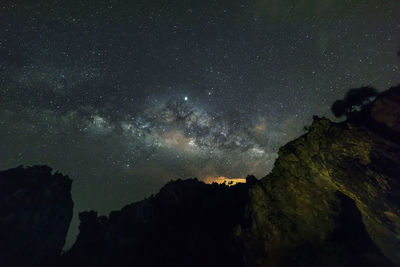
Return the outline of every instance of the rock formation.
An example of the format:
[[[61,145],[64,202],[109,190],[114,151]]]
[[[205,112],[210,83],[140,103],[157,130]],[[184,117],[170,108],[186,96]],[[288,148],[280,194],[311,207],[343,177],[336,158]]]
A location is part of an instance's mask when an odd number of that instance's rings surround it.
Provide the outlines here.
[[[18,168],[0,173],[0,260],[17,262],[14,266],[23,266],[22,262],[42,263],[46,267],[53,260],[59,260],[52,266],[341,266],[400,266],[400,86],[379,94],[356,109],[348,108],[346,113],[347,121],[337,123],[316,116],[308,132],[304,135],[282,147],[272,172],[260,180],[252,176],[246,178],[247,183],[232,186],[213,184],[209,185],[194,179],[173,181],[164,186],[158,194],[142,201],[125,206],[121,211],[114,211],[107,217],[98,215],[93,211],[80,213],[80,233],[76,242],[70,250],[58,259],[72,213],[70,190],[71,181],[60,174],[51,175],[49,167]]]
[[[102,216],[98,217],[95,211],[80,213],[80,233],[75,244],[65,256],[67,266],[222,266],[244,266],[238,245],[235,241],[233,231],[235,225],[244,224],[243,216],[248,194],[246,184],[241,184],[231,187],[215,184],[208,185],[195,179],[173,181],[164,186],[157,195],[143,201],[126,206],[120,211],[112,212],[108,218]]]
[[[65,238],[72,216],[73,204],[70,191],[72,182],[69,178],[58,173],[52,174],[51,168],[44,166],[37,166],[26,168],[20,167],[0,172],[0,266],[52,266],[60,255],[63,246],[65,242]]]
[[[244,243],[246,259],[254,266],[383,266],[400,265],[400,144],[399,140],[400,100],[400,88],[397,87],[383,93],[373,102],[355,114],[347,121],[340,123],[334,123],[326,119],[315,118],[308,133],[282,147],[272,173],[259,181],[250,191],[250,197],[247,215],[251,226],[243,231],[240,238]]]
[[[375,100],[348,114],[346,122],[334,123],[324,118],[315,117],[308,133],[282,147],[272,173],[260,180],[248,176],[248,184],[229,187],[203,184],[195,180],[180,181],[168,183],[155,197],[127,206],[119,212],[112,212],[109,217],[99,217],[93,212],[81,213],[81,232],[76,243],[66,257],[71,265],[81,263],[87,266],[188,266],[381,266],[400,266],[400,165],[400,144],[399,139],[400,121],[400,88],[394,88],[377,95]]]

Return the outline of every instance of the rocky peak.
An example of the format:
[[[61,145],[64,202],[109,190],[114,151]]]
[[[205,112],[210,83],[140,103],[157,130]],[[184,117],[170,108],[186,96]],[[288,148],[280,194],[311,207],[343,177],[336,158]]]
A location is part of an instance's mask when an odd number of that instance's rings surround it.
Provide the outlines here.
[[[385,126],[389,129],[394,131],[400,134],[400,86],[396,86],[384,92],[373,102],[370,113],[373,120]]]
[[[96,212],[89,212],[81,213],[81,220],[80,233],[76,242],[69,252],[64,256],[64,264],[71,266],[82,264],[86,266],[219,266],[223,265],[236,266],[243,266],[240,248],[234,239],[233,230],[236,225],[243,224],[243,217],[245,206],[247,202],[247,187],[244,183],[230,187],[226,185],[212,184],[206,184],[195,179],[170,181],[154,196],[142,201],[125,206],[121,211],[111,212],[109,217],[98,217]]]
[[[159,193],[142,201],[130,204],[118,211],[111,212],[109,216],[100,216],[94,211],[80,213],[80,233],[73,247],[53,264],[61,250],[72,213],[72,203],[70,193],[71,181],[47,167],[17,168],[0,173],[0,263],[12,263],[16,266],[36,265],[77,266],[316,266],[400,266],[400,127],[400,87],[395,87],[379,94],[368,88],[367,97],[372,91],[374,98],[365,102],[364,90],[355,90],[335,108],[345,108],[346,121],[335,123],[325,118],[315,118],[307,133],[282,147],[271,173],[259,181],[253,176],[247,176],[245,184],[237,184],[230,187],[224,184],[205,184],[195,179],[171,181],[162,188]],[[352,109],[355,102],[357,109]]]
[[[58,173],[52,173],[52,169],[46,166],[37,166],[25,168],[21,166],[16,168],[0,172],[0,266],[45,266],[56,260],[60,255],[63,246],[65,242],[65,238],[72,216],[73,204],[70,191],[72,182],[69,178]]]
[[[393,88],[378,97],[358,114],[352,115],[350,120],[340,123],[334,123],[324,118],[315,117],[308,133],[282,147],[272,173],[265,177],[255,186],[250,189],[249,212],[250,227],[244,230],[241,237],[246,246],[247,254],[255,266],[274,265],[282,266],[291,265],[318,266],[385,266],[400,265],[400,238],[400,145],[393,131],[397,131],[397,123],[399,119],[400,93],[398,88]],[[366,229],[355,235],[343,229],[347,228]],[[354,225],[342,223],[354,219]],[[360,248],[353,251],[348,244]],[[378,115],[379,111],[386,115]],[[306,260],[304,255],[310,255]]]

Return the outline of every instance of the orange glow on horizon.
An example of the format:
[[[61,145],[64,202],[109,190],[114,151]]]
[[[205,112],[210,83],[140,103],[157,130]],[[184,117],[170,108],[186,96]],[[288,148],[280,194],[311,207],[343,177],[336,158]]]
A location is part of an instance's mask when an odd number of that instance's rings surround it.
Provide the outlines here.
[[[246,183],[246,179],[244,178],[232,178],[221,176],[217,177],[206,177],[202,179],[206,184],[210,184],[215,183],[222,184],[224,183],[229,186],[232,186],[238,183]]]

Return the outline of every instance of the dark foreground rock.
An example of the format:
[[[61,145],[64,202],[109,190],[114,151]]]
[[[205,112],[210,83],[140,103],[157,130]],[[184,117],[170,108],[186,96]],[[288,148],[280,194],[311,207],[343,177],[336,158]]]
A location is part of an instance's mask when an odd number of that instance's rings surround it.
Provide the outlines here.
[[[20,167],[0,172],[0,266],[52,266],[57,261],[65,242],[65,238],[72,216],[73,203],[71,196],[71,179],[58,173],[52,174],[51,168],[44,166],[36,166],[27,168]]]
[[[243,216],[248,194],[247,185],[242,183],[232,187],[216,184],[208,185],[195,179],[172,181],[164,186],[157,195],[143,201],[126,206],[120,211],[112,212],[109,217],[98,217],[96,212],[85,212],[80,214],[81,223],[79,236],[75,244],[65,256],[67,266],[244,266],[239,244],[235,240],[233,231],[238,224],[245,224]]]
[[[238,184],[231,187],[216,184],[208,185],[193,179],[170,182],[162,188],[158,194],[142,201],[125,206],[121,211],[114,211],[107,217],[99,216],[93,211],[80,213],[80,233],[74,246],[53,264],[48,264],[58,256],[64,242],[67,226],[72,214],[72,202],[70,198],[70,180],[58,174],[52,176],[49,167],[39,167],[25,169],[19,168],[0,173],[0,259],[18,262],[43,262],[42,266],[313,266],[400,266],[400,86],[376,95],[375,100],[353,102],[363,104],[353,110],[351,106],[346,106],[347,121],[339,123],[316,117],[308,133],[282,147],[272,172],[261,180],[248,176],[246,184]]]
[[[259,181],[253,177],[248,177],[248,183],[231,187],[216,185],[207,185],[195,180],[178,181],[167,184],[155,197],[127,206],[120,211],[111,213],[109,217],[98,217],[95,212],[81,213],[81,231],[76,243],[65,256],[64,263],[69,266],[295,266],[400,266],[400,144],[399,140],[400,88],[393,88],[354,112],[348,111],[346,122],[338,123],[316,117],[308,133],[282,147],[272,173]]]

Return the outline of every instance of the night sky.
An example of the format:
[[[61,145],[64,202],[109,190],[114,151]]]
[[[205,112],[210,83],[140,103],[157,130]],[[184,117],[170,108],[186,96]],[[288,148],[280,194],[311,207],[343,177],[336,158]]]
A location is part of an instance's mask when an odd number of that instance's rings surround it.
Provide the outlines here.
[[[396,56],[400,42],[400,2],[387,0],[246,0],[206,0],[66,1],[0,1],[0,170],[22,165],[46,164],[73,178],[74,217],[68,244],[76,233],[78,211],[93,209],[103,214],[155,193],[170,179],[197,177],[201,179],[219,176],[242,178],[250,173],[262,178],[271,170],[279,147],[304,132],[304,126],[310,125],[313,115],[330,116],[330,105],[345,94],[349,88],[371,85],[382,91],[400,82],[399,60]]]

